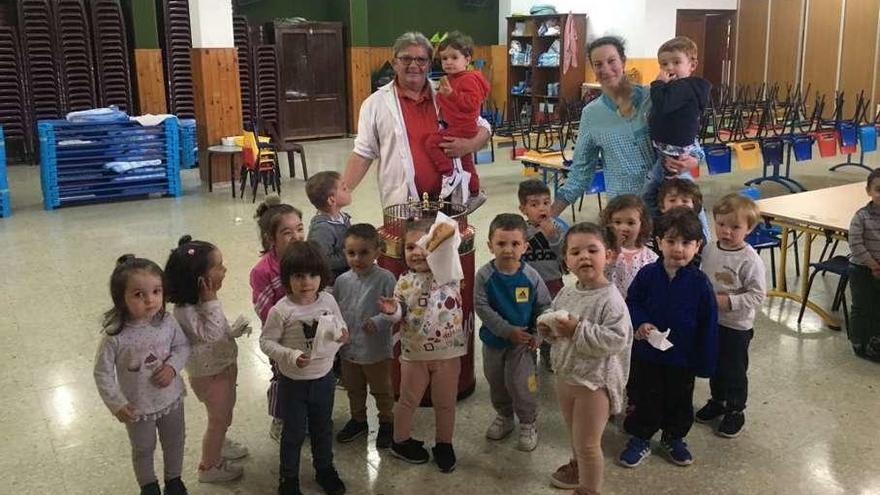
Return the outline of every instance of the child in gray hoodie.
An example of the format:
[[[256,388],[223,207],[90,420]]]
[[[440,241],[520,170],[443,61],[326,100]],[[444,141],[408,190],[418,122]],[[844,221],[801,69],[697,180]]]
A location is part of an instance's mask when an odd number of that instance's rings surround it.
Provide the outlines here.
[[[344,252],[344,237],[346,232],[351,225],[350,215],[341,211],[343,207],[348,206],[351,202],[351,192],[341,179],[340,173],[332,171],[324,171],[312,176],[306,183],[306,191],[308,199],[318,211],[311,221],[306,239],[317,243],[326,257],[334,279],[349,269]]]

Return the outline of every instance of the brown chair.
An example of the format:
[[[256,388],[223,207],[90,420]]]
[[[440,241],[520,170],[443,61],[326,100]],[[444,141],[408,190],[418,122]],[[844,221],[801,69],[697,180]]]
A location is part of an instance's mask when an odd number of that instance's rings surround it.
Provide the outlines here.
[[[288,157],[289,171],[291,178],[295,178],[295,158],[294,153],[299,153],[302,164],[302,169],[304,180],[308,180],[309,176],[308,173],[305,153],[302,145],[295,142],[290,142],[280,139],[275,123],[260,119],[260,126],[269,133],[272,142],[275,147],[275,151],[279,153],[286,152]]]

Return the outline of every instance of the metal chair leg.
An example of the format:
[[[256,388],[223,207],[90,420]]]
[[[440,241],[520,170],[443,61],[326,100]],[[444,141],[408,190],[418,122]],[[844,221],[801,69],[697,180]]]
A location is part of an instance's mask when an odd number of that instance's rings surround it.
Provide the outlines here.
[[[775,261],[774,248],[770,248],[771,271],[771,279],[774,289],[777,285],[777,274],[775,266]]]
[[[808,298],[814,279],[818,272],[818,270],[814,270],[810,276],[808,280],[807,288],[802,300],[797,322],[800,324],[802,320],[805,311],[806,305]]]

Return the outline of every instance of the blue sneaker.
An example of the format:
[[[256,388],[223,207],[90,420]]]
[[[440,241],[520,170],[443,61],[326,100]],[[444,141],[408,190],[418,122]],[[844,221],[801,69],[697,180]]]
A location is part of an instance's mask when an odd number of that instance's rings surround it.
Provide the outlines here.
[[[619,457],[619,462],[623,467],[633,468],[637,466],[646,458],[651,454],[650,444],[649,442],[636,437],[631,437],[626,447]]]
[[[668,454],[670,461],[679,466],[687,466],[693,463],[693,458],[687,447],[686,442],[682,439],[673,439],[671,440],[665,440],[661,442],[662,447]]]

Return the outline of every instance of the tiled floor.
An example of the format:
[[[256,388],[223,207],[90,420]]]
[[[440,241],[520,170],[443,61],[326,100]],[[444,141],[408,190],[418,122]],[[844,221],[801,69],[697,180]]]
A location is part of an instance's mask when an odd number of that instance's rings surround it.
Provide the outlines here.
[[[67,208],[49,212],[41,210],[38,171],[32,167],[12,167],[9,172],[15,215],[0,221],[0,381],[3,393],[0,418],[0,493],[55,494],[136,494],[125,429],[113,419],[98,398],[90,371],[99,333],[100,313],[108,307],[107,281],[116,256],[129,251],[162,262],[181,234],[214,241],[223,251],[229,271],[220,297],[229,316],[252,314],[247,276],[258,255],[258,240],[251,202],[232,199],[223,185],[209,195],[200,186],[193,170],[184,173],[185,195],[179,199],[159,199]],[[880,494],[878,434],[880,427],[879,366],[853,357],[844,335],[824,328],[810,312],[799,329],[795,322],[798,307],[772,299],[761,309],[752,346],[751,386],[747,428],[737,440],[718,439],[706,426],[696,425],[688,438],[697,462],[689,468],[674,467],[657,454],[636,470],[626,470],[613,463],[626,438],[610,425],[604,439],[606,461],[605,493],[748,494]],[[552,376],[540,375],[540,445],[531,455],[515,450],[515,438],[494,444],[484,439],[484,431],[493,417],[484,380],[478,370],[476,393],[459,404],[455,444],[460,462],[454,474],[440,474],[433,465],[411,466],[377,451],[363,439],[334,449],[338,467],[353,494],[528,493],[563,493],[549,487],[548,475],[568,458],[567,436],[553,397]],[[239,400],[231,435],[251,448],[243,480],[224,486],[198,484],[195,473],[205,412],[191,394],[187,400],[188,437],[185,473],[192,494],[272,494],[277,476],[277,446],[268,437],[265,392],[269,370],[255,334],[241,342]],[[516,211],[515,185],[521,180],[518,166],[500,154],[498,163],[478,166],[491,199],[472,219],[481,239],[492,216],[503,211]],[[865,179],[861,171],[827,174],[827,163],[796,164],[794,173],[809,189]],[[312,171],[342,168],[352,142],[341,140],[306,145]],[[375,180],[372,172],[356,192],[351,212],[356,221],[380,222]],[[724,177],[703,178],[700,182],[709,205],[720,195],[738,187],[751,174],[742,172]],[[309,211],[300,180],[284,182],[284,199]],[[418,412],[416,436],[432,443],[433,421],[429,410]],[[837,284],[835,276],[816,280],[815,298],[825,306],[831,302],[825,291]],[[345,393],[338,389],[335,416],[337,428],[347,419]],[[308,468],[303,473],[304,493],[319,493]],[[595,200],[588,198],[578,219],[596,216]],[[707,383],[699,380],[695,400],[700,405],[707,395]],[[477,242],[477,264],[488,261],[484,242]],[[772,184],[763,188],[766,194],[780,194],[783,190]]]

